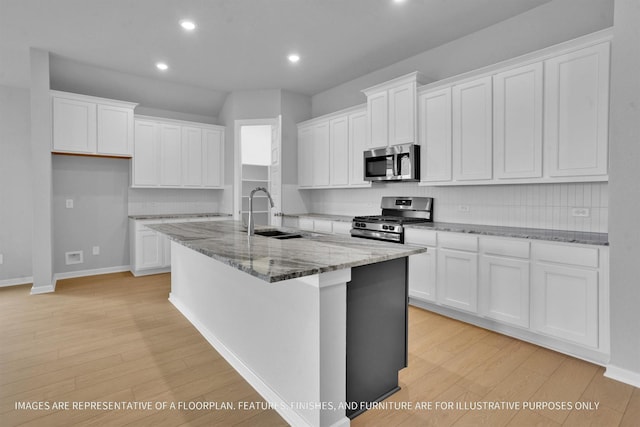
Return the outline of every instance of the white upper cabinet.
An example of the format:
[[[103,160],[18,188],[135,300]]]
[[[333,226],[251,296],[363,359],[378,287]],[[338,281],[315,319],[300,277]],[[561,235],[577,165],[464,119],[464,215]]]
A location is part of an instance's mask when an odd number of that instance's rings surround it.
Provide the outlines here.
[[[158,176],[159,168],[158,164],[159,157],[157,140],[158,138],[158,124],[152,121],[140,120],[135,120],[135,128],[134,139],[135,139],[132,171],[133,171],[132,181],[134,186],[155,186],[158,184],[159,174]]]
[[[494,102],[493,106],[494,132],[493,136],[494,152],[494,171],[496,179],[526,178],[540,178],[542,174],[542,122],[543,70],[542,63],[536,63],[495,74],[493,78]]]
[[[365,110],[348,115],[349,137],[349,149],[350,163],[349,174],[350,172],[349,183],[352,186],[371,186],[370,182],[364,180],[364,158],[363,153],[368,148],[367,143],[367,115]]]
[[[452,77],[418,89],[418,125],[421,150],[421,185],[470,185],[608,181],[608,125],[610,36],[604,31],[462,75]]]
[[[312,170],[312,184],[315,186],[328,186],[330,182],[330,134],[329,123],[325,122],[314,126],[313,131],[312,155],[314,164]]]
[[[316,118],[298,125],[298,183],[301,188],[343,188],[371,186],[370,182],[364,181],[363,166],[363,154],[367,148],[367,113],[363,106],[359,106],[328,115]]]
[[[545,137],[546,166],[550,177],[607,175],[609,81],[609,66],[610,44],[607,42],[555,57],[545,61]]]
[[[139,116],[135,120],[134,152],[132,166],[132,187],[195,188],[221,188],[223,184],[224,158],[224,127]]]
[[[451,88],[447,87],[420,94],[418,100],[419,137],[421,148],[421,182],[451,181],[452,177],[452,119]]]
[[[96,128],[97,124],[96,115],[96,105],[95,103],[72,99],[53,97],[53,151],[59,151],[81,153],[96,153],[97,139]]]
[[[222,128],[216,129],[205,128],[202,132],[203,138],[202,153],[203,167],[202,165],[203,177],[203,186],[206,188],[222,188],[224,181],[224,132]]]
[[[181,171],[181,130],[179,126],[170,124],[161,124],[159,129],[160,135],[159,141],[160,159],[160,185],[167,187],[175,187],[180,186],[182,182]]]
[[[311,187],[313,182],[313,163],[314,161],[312,153],[313,139],[313,127],[300,127],[298,130],[298,182],[300,187]]]
[[[97,107],[97,153],[105,155],[126,155],[131,156],[133,153],[134,126],[133,125],[133,108],[121,107],[99,104]]]
[[[456,181],[473,180],[490,180],[492,176],[492,86],[491,76],[487,76],[476,80],[453,86],[452,90],[453,98],[452,102],[453,120],[452,138],[453,142],[453,176]]]
[[[367,97],[368,131],[369,147],[374,148],[392,145],[411,143],[417,143],[417,107],[416,103],[417,93],[417,84],[423,80],[419,73],[415,72],[363,90]]]
[[[350,162],[349,147],[349,116],[342,116],[329,121],[330,129],[330,185],[335,186],[347,186],[349,183],[349,166]]]
[[[52,99],[53,141],[52,152],[125,157],[131,157],[133,152],[133,110],[137,104],[56,91],[51,91]]]
[[[182,151],[182,184],[186,186],[192,186],[197,187],[203,185],[203,148],[202,129],[194,127],[188,127],[186,126],[182,128],[182,139],[181,143]]]

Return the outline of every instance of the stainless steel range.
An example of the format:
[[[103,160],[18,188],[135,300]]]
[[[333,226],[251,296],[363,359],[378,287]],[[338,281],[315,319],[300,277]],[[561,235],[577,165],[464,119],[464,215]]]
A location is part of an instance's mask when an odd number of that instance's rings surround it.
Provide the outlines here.
[[[352,221],[351,236],[403,243],[404,243],[404,229],[403,225],[424,222],[431,222],[433,217],[433,198],[429,197],[383,197],[381,202],[382,214],[371,216],[356,216]]]

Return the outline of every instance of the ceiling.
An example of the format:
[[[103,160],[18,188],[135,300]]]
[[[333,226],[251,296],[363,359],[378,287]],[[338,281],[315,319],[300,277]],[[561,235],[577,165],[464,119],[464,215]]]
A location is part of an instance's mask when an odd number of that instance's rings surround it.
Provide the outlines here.
[[[238,90],[283,88],[309,96],[499,22],[545,3],[550,0],[407,0],[399,5],[391,0],[45,0],[0,0],[0,85],[29,87],[29,46],[50,51],[55,57],[142,77],[189,85],[223,93]],[[189,34],[177,25],[184,17],[196,21],[197,29]],[[290,64],[285,57],[294,50],[302,57],[298,64]],[[161,73],[153,64],[164,60],[171,68]]]

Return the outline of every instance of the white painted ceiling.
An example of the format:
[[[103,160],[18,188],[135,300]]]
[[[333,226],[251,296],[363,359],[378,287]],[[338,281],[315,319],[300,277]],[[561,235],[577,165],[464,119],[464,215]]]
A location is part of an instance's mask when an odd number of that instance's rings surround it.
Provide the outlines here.
[[[55,57],[148,78],[189,85],[223,93],[235,90],[281,88],[308,95],[312,95],[514,16],[545,3],[550,0],[407,0],[401,5],[389,0],[0,0],[0,85],[29,87],[29,46],[50,51]],[[192,19],[199,25],[194,33],[186,33],[178,24],[183,17]],[[297,65],[290,65],[285,56],[295,50],[302,58]],[[158,60],[168,62],[170,69],[163,74],[153,66]]]

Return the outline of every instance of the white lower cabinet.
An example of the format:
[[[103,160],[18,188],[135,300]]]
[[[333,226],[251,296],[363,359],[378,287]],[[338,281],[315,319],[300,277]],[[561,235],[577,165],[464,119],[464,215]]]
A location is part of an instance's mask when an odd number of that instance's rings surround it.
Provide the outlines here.
[[[482,316],[510,324],[527,328],[529,327],[530,281],[529,242],[513,239],[483,238],[480,241],[481,252],[479,269],[479,312]]]
[[[437,301],[441,304],[473,313],[477,313],[478,277],[478,237],[455,233],[438,233],[437,276]]]
[[[177,222],[186,222],[211,221],[229,219],[229,217],[222,216],[220,217],[196,217],[182,218],[138,220],[134,219],[129,219],[130,241],[130,252],[131,256],[130,265],[130,271],[134,276],[138,276],[161,273],[170,271],[171,261],[171,242],[166,236],[147,227],[147,225]]]
[[[541,333],[579,344],[595,348],[599,347],[599,259],[597,249],[541,244],[534,246],[534,259],[532,279],[532,328]]]
[[[412,304],[455,318],[599,363],[607,362],[609,355],[609,336],[608,247],[503,237],[483,236],[407,228],[404,243],[426,247],[428,252],[409,257],[408,276],[409,297]]]

